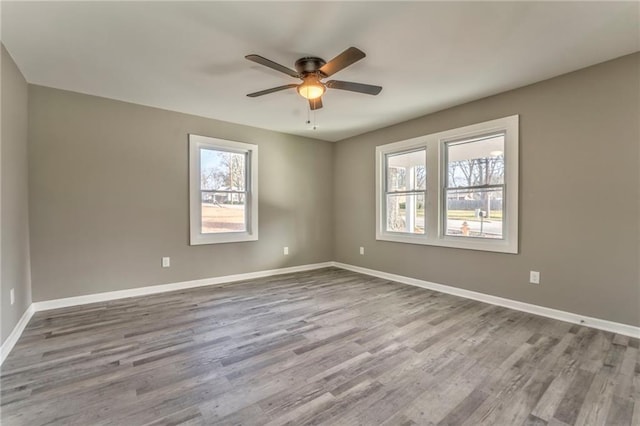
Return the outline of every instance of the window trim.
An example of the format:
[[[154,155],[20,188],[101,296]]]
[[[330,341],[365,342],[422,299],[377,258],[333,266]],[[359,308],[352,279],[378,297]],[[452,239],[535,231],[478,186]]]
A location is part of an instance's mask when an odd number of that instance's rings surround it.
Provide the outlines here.
[[[232,141],[211,137],[189,134],[189,175],[190,245],[198,245],[253,241],[258,240],[258,145]],[[209,149],[246,154],[245,177],[246,203],[246,231],[239,232],[202,233],[201,180],[200,157],[201,149]]]
[[[517,254],[519,245],[518,233],[519,179],[519,115],[511,116],[435,133],[376,147],[376,240],[496,252]],[[504,159],[505,158],[503,239],[484,239],[446,235],[444,214],[446,207],[444,200],[447,168],[445,143],[501,132],[505,133]],[[386,205],[385,190],[386,180],[385,159],[387,154],[421,148],[426,148],[427,161],[427,177],[425,207],[425,234],[412,234],[386,231]]]

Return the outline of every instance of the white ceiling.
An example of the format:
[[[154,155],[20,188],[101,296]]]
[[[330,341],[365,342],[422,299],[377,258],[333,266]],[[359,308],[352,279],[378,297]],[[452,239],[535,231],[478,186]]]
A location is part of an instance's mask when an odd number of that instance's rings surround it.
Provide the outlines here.
[[[434,111],[539,81],[640,50],[639,16],[640,2],[446,2],[113,2],[2,2],[2,40],[29,82],[268,129],[334,141],[414,118]],[[254,98],[245,97],[247,93],[299,81],[244,59],[245,54],[255,53],[292,68],[296,58],[312,55],[330,59],[351,45],[363,49],[367,57],[331,78],[381,85],[385,88],[377,97],[330,89],[323,98],[325,107],[317,112],[317,131],[307,126],[307,102],[292,90]]]

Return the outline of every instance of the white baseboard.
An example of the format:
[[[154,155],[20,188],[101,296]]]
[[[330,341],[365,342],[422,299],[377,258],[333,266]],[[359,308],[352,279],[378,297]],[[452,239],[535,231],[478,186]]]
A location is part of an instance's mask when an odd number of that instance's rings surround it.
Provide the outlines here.
[[[30,305],[14,328],[12,332],[0,348],[0,365],[2,364],[18,340],[29,321],[35,312],[126,298],[167,292],[205,286],[216,285],[265,277],[312,270],[334,266],[335,267],[410,285],[441,292],[538,315],[633,337],[640,338],[640,327],[633,326],[581,315],[508,299],[422,280],[337,262],[325,262],[319,263],[210,278],[108,292],[36,302]]]
[[[0,347],[0,366],[2,364],[8,355],[15,345],[35,311],[33,304],[31,304],[25,311],[20,319],[10,334],[5,341]]]
[[[125,298],[141,296],[167,292],[205,286],[216,285],[259,278],[290,273],[306,271],[333,266],[333,262],[323,262],[325,263],[310,264],[283,268],[230,275],[210,278],[157,285],[93,294],[36,302],[32,303],[36,312],[40,311],[74,306],[107,301]]]
[[[422,280],[351,265],[333,261],[334,266],[340,268],[401,283],[424,288],[440,292],[504,307],[554,319],[586,326],[636,338],[640,338],[640,327],[610,321],[586,316],[509,299],[435,283]]]
[[[131,297],[148,295],[205,286],[216,285],[265,277],[324,268],[333,266],[333,262],[325,262],[321,263],[311,264],[297,266],[217,277],[159,285],[79,296],[37,302],[33,302],[25,312],[9,336],[0,348],[1,353],[0,366],[2,364],[15,345],[29,321],[35,312],[113,300]]]

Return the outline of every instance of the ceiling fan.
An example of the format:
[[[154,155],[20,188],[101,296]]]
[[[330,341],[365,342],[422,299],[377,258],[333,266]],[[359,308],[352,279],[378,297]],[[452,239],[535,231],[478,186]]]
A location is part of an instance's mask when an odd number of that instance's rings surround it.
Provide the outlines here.
[[[316,110],[322,107],[322,96],[327,88],[344,90],[372,95],[378,95],[383,87],[373,85],[336,80],[330,80],[324,83],[321,80],[334,74],[360,60],[366,56],[364,52],[354,47],[350,47],[328,62],[318,57],[305,57],[298,59],[295,63],[295,71],[291,69],[256,54],[251,54],[244,57],[249,60],[302,80],[300,84],[289,84],[248,94],[247,97],[256,97],[296,87],[298,94],[309,100],[310,110]]]

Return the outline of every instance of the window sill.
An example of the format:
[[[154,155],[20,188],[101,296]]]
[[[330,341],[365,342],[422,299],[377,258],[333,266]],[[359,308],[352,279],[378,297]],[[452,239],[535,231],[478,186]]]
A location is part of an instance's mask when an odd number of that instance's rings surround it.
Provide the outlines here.
[[[241,242],[258,241],[258,233],[238,232],[231,233],[203,234],[191,235],[190,244],[191,246],[200,245],[230,243]]]
[[[375,240],[409,244],[425,245],[452,248],[482,251],[503,253],[512,254],[518,254],[518,250],[517,243],[510,242],[506,240],[483,240],[460,237],[452,237],[430,238],[420,235],[415,236],[398,234],[381,233],[376,236]]]

